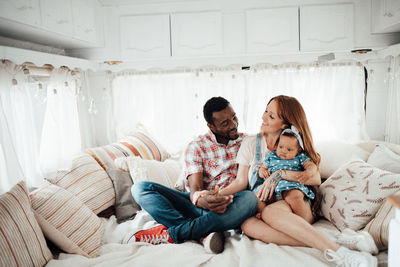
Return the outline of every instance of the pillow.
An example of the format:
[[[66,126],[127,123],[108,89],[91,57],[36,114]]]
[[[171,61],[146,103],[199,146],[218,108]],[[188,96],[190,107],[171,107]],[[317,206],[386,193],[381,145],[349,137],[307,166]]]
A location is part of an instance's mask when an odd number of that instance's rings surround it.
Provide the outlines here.
[[[112,180],[114,185],[115,193],[115,212],[118,224],[128,220],[133,219],[135,216],[137,211],[142,209],[136,202],[133,198],[131,192],[131,187],[133,183],[129,173],[118,169],[108,169],[107,172],[109,176]]]
[[[29,197],[25,182],[21,181],[4,194],[0,195],[0,266],[43,266],[53,257],[46,243],[45,239],[32,211]]]
[[[372,165],[378,168],[386,170],[392,172],[396,173],[400,173],[400,155],[397,154],[392,151],[384,145],[383,144],[379,144],[377,145],[376,145],[375,149],[371,154],[369,157],[367,162]]]
[[[121,157],[137,156],[144,159],[153,160],[163,161],[170,157],[166,150],[152,137],[144,130],[139,130],[130,133],[118,142],[103,146],[99,147],[91,148],[87,149],[87,152],[95,158],[100,165],[102,167],[106,170],[110,168],[116,169],[114,162],[115,159]]]
[[[65,189],[72,193],[82,201],[88,207],[97,214],[115,204],[115,194],[112,181],[104,170],[90,155],[82,154],[75,157],[72,161],[72,167],[70,171],[59,171],[54,178],[47,178],[48,181]]]
[[[340,230],[347,228],[358,230],[364,227],[374,216],[384,201],[385,197],[399,190],[400,186],[400,174],[396,174],[379,169],[361,160],[353,160],[342,166],[319,187],[322,197],[321,210],[324,217],[330,221]]]
[[[37,220],[47,238],[64,251],[68,253],[77,254],[89,257],[95,257],[101,244],[104,228],[102,220],[98,217],[81,201],[71,193],[62,188],[52,184],[49,184],[38,189],[30,194],[33,209]]]
[[[344,164],[349,161],[354,157],[360,158],[364,161],[368,160],[369,153],[356,145],[339,142],[323,142],[316,144],[316,151],[320,154],[321,158],[320,166],[319,166],[322,178],[327,178],[330,176],[339,168]]]
[[[181,171],[181,167],[178,161],[172,160],[167,160],[163,162],[152,160],[144,160],[138,157],[129,157],[125,158],[117,158],[114,163],[120,168],[124,170],[129,171],[132,178],[133,182],[142,181],[150,181],[158,183],[170,188],[174,188],[175,184],[177,181]]]
[[[380,208],[373,219],[369,222],[363,230],[369,232],[373,238],[379,250],[384,250],[388,248],[389,228],[389,224],[391,220],[395,217],[395,209],[392,204],[385,200],[384,204]],[[400,196],[400,190],[395,194]]]

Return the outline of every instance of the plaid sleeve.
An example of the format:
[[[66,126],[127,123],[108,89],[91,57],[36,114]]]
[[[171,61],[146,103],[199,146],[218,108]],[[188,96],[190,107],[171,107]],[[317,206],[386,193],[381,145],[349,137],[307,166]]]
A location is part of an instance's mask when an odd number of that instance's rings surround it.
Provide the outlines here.
[[[185,152],[185,177],[187,177],[192,174],[201,172],[202,174],[203,170],[203,164],[201,154],[201,150],[197,142],[190,142]]]

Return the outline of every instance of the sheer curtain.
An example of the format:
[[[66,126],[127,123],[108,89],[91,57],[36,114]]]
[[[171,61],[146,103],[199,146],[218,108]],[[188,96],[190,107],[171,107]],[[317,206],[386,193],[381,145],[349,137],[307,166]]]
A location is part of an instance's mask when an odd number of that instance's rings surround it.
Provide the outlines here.
[[[113,103],[113,110],[116,134],[118,138],[130,132],[139,123],[144,125],[146,129],[154,135],[170,152],[176,152],[184,147],[194,136],[207,131],[202,112],[202,107],[205,101],[212,96],[223,96],[229,99],[239,115],[243,114],[243,106],[245,79],[243,72],[237,68],[233,68],[228,71],[197,71],[162,73],[127,73],[118,76],[112,81]],[[243,122],[243,117],[239,118]]]
[[[184,148],[187,143],[195,136],[206,132],[207,128],[202,113],[202,108],[206,100],[213,96],[223,96],[229,100],[237,113],[239,120],[239,130],[248,133],[257,133],[261,124],[261,117],[268,100],[275,95],[284,94],[296,97],[302,104],[305,109],[315,140],[334,139],[351,142],[367,138],[365,131],[365,122],[363,106],[364,100],[364,73],[361,65],[353,63],[343,64],[300,65],[296,64],[279,66],[271,65],[263,65],[255,66],[248,70],[243,70],[238,67],[232,67],[221,69],[183,71],[152,73],[121,73],[115,77],[112,84],[113,100],[113,112],[117,137],[121,137],[133,129],[138,123],[142,124],[152,133],[171,151],[177,151]]]
[[[44,107],[34,102],[35,100],[34,94],[38,88],[38,84],[30,82],[21,65],[16,65],[8,61],[0,61],[0,123],[1,127],[0,138],[1,191],[7,190],[19,180],[26,180],[29,185],[38,185],[43,179],[38,159],[39,155],[39,138],[41,126],[41,122],[36,115],[41,113]]]
[[[390,68],[387,73],[387,77],[384,78],[388,87],[388,103],[386,112],[385,133],[385,141],[400,144],[400,56],[395,57],[397,58],[392,58],[391,61]]]
[[[274,96],[282,94],[296,97],[304,108],[315,141],[332,140],[339,140],[349,142],[354,142],[368,138],[365,128],[364,98],[365,80],[363,67],[359,64],[352,63],[346,64],[342,63],[332,64],[288,65],[278,66],[263,66],[255,69],[249,73],[248,98],[249,107],[247,117],[248,125],[247,130],[254,133],[258,131],[260,125],[262,113],[266,106],[267,101]]]
[[[58,69],[53,70],[49,79],[47,90],[47,103],[41,140],[40,155],[40,164],[45,174],[49,174],[61,169],[69,169],[71,165],[71,160],[73,156],[81,151],[81,136],[79,124],[77,97],[79,90],[74,72],[62,67]]]

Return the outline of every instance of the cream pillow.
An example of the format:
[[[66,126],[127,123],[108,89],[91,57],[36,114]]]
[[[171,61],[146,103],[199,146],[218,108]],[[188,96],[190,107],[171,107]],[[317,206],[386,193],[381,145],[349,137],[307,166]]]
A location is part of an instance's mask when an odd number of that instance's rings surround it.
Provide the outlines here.
[[[67,253],[78,254],[88,257],[95,257],[101,244],[104,231],[104,227],[100,218],[95,214],[80,200],[71,193],[62,188],[52,184],[49,184],[34,191],[30,194],[33,209],[37,220],[42,229],[45,236],[61,249]]]
[[[368,160],[369,153],[356,145],[339,142],[335,142],[321,142],[316,144],[316,151],[320,154],[321,158],[320,166],[319,166],[322,178],[327,178],[331,176],[336,170],[349,161],[354,157],[360,158],[364,161]]]
[[[31,203],[25,183],[22,181],[17,184],[9,191],[0,196],[0,266],[43,266],[53,257],[47,245],[41,229],[40,228],[31,209]]]
[[[400,174],[396,174],[379,169],[367,163],[362,160],[358,159],[349,162],[341,167],[319,187],[320,191],[322,195],[321,210],[324,217],[330,221],[340,230],[347,228],[358,230],[364,227],[374,216],[385,200],[386,196],[390,195],[399,190],[400,186]]]
[[[382,144],[378,144],[375,149],[371,154],[368,159],[367,163],[368,163],[378,168],[382,169],[396,173],[400,173],[400,155],[397,154],[392,151],[384,145]]]
[[[67,190],[72,193],[84,203],[88,207],[97,214],[111,206],[113,206],[115,202],[115,193],[112,181],[106,172],[93,157],[87,154],[80,154],[73,158],[72,163],[72,167],[70,171],[59,171],[55,177],[51,178],[47,178],[48,181]]]
[[[170,188],[174,188],[177,181],[181,172],[181,167],[179,162],[175,160],[169,159],[162,162],[154,160],[145,160],[139,157],[132,156],[130,157],[123,157],[115,159],[115,165],[119,168],[129,172],[134,183],[138,181],[150,181],[155,182]]]

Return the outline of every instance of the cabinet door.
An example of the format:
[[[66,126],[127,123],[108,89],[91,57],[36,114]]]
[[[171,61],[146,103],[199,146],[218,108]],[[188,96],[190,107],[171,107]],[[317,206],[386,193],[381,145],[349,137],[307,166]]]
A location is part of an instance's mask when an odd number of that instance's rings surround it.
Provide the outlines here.
[[[399,32],[400,30],[400,0],[372,0],[372,29],[373,33],[378,33]]]
[[[51,31],[69,36],[72,36],[72,23],[71,4],[71,0],[41,0],[41,4],[42,18],[43,27]]]
[[[154,15],[132,16],[121,17],[120,22],[120,32],[121,54],[122,58],[132,59],[145,58],[166,57],[170,57],[170,31],[169,14],[162,14],[160,15]]]
[[[40,9],[39,0],[0,0],[0,17],[3,18],[23,23],[28,25],[39,26],[41,22],[40,19]]]
[[[221,54],[222,52],[222,20],[220,12],[203,12],[199,13],[179,13],[171,15],[171,28],[172,50],[172,56],[197,56]]]
[[[93,43],[97,43],[96,20],[96,6],[94,0],[84,0],[86,1],[78,0],[72,0],[72,8],[73,30],[73,36],[78,39]]]
[[[250,10],[246,11],[246,25],[247,47],[247,52],[252,53],[279,52],[298,52],[299,48],[298,12],[298,7],[290,7],[288,8],[277,8],[257,10]]]
[[[341,50],[346,50],[354,48],[354,31],[353,4],[340,4],[336,5],[310,6],[300,6],[300,48],[302,51]]]

